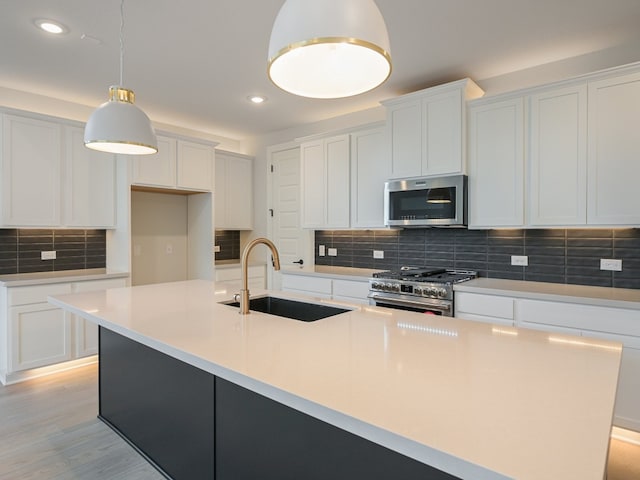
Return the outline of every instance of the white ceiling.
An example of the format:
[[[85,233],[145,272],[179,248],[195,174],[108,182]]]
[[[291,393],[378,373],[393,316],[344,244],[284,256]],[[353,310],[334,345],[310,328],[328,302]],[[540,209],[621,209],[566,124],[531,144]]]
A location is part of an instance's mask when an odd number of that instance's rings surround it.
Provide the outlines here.
[[[125,53],[124,86],[135,90],[137,103],[154,121],[238,139],[261,135],[371,107],[386,98],[468,76],[478,81],[552,62],[628,45],[640,45],[640,0],[376,0],[389,30],[393,63],[393,75],[380,89],[349,99],[317,100],[294,97],[272,85],[266,75],[266,58],[271,27],[283,0],[127,0],[125,7]],[[53,97],[94,107],[106,101],[108,86],[119,82],[120,0],[0,0],[0,86]],[[50,18],[64,23],[71,31],[62,37],[53,37],[33,27],[35,18]],[[252,94],[267,95],[268,101],[258,107],[245,100]],[[633,61],[640,61],[640,48],[632,51]]]

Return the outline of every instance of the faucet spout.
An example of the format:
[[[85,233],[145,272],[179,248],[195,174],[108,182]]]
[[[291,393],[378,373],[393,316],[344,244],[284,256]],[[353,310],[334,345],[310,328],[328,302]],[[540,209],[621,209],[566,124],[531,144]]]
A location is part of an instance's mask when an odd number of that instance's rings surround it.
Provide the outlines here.
[[[273,264],[274,270],[280,270],[280,264],[279,255],[276,246],[269,240],[265,238],[256,238],[247,244],[243,251],[241,259],[242,288],[240,292],[240,314],[246,314],[250,313],[249,304],[250,293],[248,287],[248,258],[252,249],[259,244],[264,244],[270,249],[273,257]]]

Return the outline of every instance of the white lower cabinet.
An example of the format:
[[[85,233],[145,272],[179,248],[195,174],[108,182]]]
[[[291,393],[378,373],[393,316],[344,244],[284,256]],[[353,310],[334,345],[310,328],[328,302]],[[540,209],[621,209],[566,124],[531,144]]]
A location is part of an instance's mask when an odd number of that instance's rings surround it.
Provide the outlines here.
[[[282,282],[282,290],[290,292],[310,295],[316,297],[344,301],[353,303],[368,304],[368,295],[369,289],[368,278],[361,281],[330,278],[311,275],[289,274],[283,271]]]
[[[510,298],[460,292],[455,294],[454,308],[456,317],[464,319],[499,324],[507,326],[514,326],[514,301]]]
[[[310,295],[316,297],[330,299],[332,295],[332,280],[329,278],[313,276],[296,275],[287,274],[283,270],[282,281],[282,290],[285,291]]]
[[[222,268],[218,267],[215,270],[215,281],[223,283],[230,287],[236,291],[239,292],[242,287],[242,277],[241,268],[239,265],[231,267],[226,266]],[[265,265],[248,265],[248,286],[249,290],[264,289],[266,284],[266,274]]]
[[[64,311],[47,303],[38,303],[34,304],[10,307],[10,333],[11,339],[9,363],[9,372],[25,370],[70,360],[72,355],[70,320]]]
[[[98,326],[94,323],[84,319],[75,315],[71,315],[71,326],[73,331],[74,347],[74,358],[78,358],[98,354]],[[103,290],[127,286],[125,279],[120,278],[118,279],[110,279],[79,282],[72,284],[72,289],[74,293]]]
[[[28,372],[33,369],[52,365],[96,354],[98,350],[97,333],[97,326],[48,303],[47,296],[112,288],[126,285],[126,278],[95,280],[27,286],[4,287],[0,288],[0,298],[6,306],[0,313],[0,340],[2,347],[0,357],[0,381],[4,384],[24,380],[37,374]]]
[[[341,280],[333,279],[332,299],[337,300],[341,300],[364,304],[368,304],[369,285],[368,281]]]
[[[633,309],[617,308],[556,301],[536,300],[525,298],[463,292],[455,292],[456,316],[464,319],[485,321],[492,323],[505,324],[505,319],[511,310],[512,316],[511,325],[550,332],[550,339],[555,338],[552,334],[580,336],[623,343],[623,351],[614,416],[614,425],[640,432],[640,321],[640,311]],[[563,337],[556,337],[561,341]]]

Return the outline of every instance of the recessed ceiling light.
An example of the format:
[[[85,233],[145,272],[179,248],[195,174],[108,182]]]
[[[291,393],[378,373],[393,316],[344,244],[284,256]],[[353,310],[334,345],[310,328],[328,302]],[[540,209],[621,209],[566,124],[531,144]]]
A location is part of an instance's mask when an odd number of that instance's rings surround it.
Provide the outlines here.
[[[48,33],[56,35],[60,34],[64,34],[69,31],[67,27],[60,23],[52,20],[46,19],[36,19],[34,22],[36,26]]]
[[[251,95],[247,97],[248,98],[246,99],[255,104],[260,104],[266,102],[267,98],[263,96],[255,95]]]

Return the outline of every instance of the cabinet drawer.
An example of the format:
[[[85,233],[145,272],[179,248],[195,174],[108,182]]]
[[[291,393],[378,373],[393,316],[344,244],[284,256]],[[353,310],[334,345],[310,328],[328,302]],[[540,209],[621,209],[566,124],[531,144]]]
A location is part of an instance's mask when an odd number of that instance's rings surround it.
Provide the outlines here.
[[[332,280],[327,278],[309,277],[297,275],[290,275],[284,274],[282,278],[282,290],[288,290],[305,291],[327,295],[331,296],[332,290]]]
[[[9,306],[39,303],[43,303],[47,302],[47,296],[71,293],[71,284],[67,283],[62,283],[58,284],[50,284],[33,286],[15,287],[8,288],[8,302]]]
[[[84,292],[106,290],[106,289],[117,288],[126,286],[126,278],[118,278],[116,279],[112,279],[96,280],[77,282],[73,284],[73,292]]]
[[[455,308],[456,316],[458,316],[458,312],[463,312],[483,316],[510,319],[514,319],[514,299],[506,297],[488,295],[484,295],[462,292],[455,292]]]
[[[640,337],[640,312],[636,310],[564,303],[529,300],[520,300],[518,304],[518,321],[573,328],[599,332]]]

